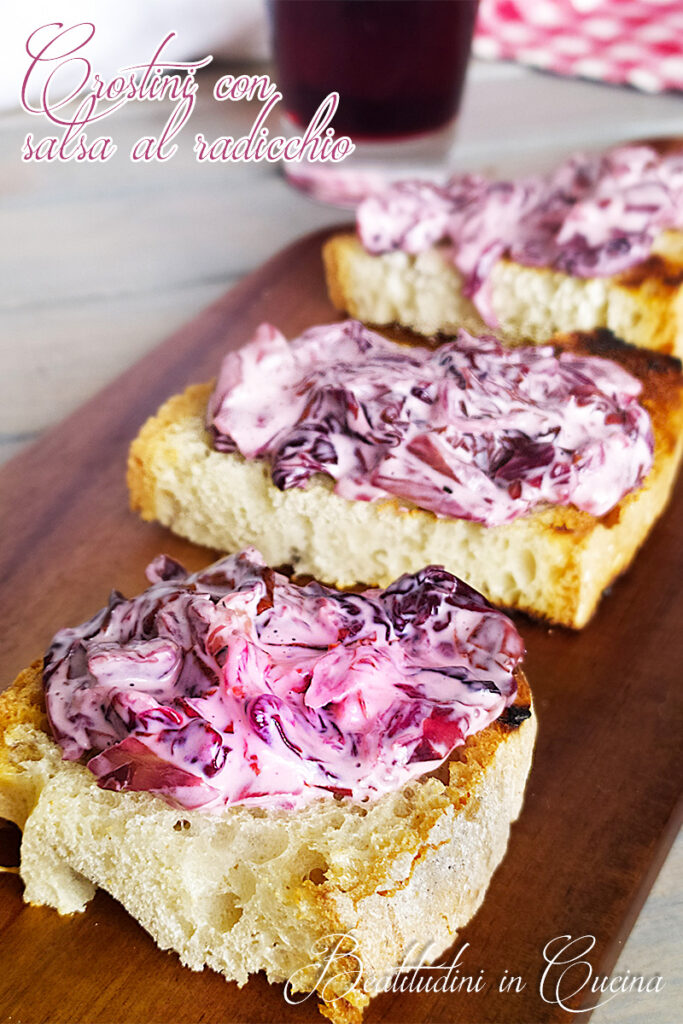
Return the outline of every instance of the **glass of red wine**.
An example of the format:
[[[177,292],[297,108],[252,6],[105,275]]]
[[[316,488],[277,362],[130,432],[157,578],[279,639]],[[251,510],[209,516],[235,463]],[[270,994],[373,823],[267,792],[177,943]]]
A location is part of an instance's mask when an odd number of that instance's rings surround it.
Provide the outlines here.
[[[277,83],[282,94],[289,134],[303,131],[329,93],[339,93],[339,103],[331,125],[337,135],[349,135],[357,149],[341,162],[288,162],[284,168],[290,180],[316,197],[350,206],[388,178],[402,176],[413,168],[428,171],[444,161],[452,142],[468,61],[478,0],[269,0]]]

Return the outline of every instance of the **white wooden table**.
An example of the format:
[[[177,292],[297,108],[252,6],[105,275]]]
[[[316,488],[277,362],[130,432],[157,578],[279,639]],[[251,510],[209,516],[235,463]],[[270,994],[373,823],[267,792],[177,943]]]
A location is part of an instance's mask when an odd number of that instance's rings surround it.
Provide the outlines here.
[[[211,99],[212,69],[201,80],[198,104],[175,157],[166,164],[134,165],[125,156],[136,138],[160,131],[169,110],[157,104],[130,104],[110,122],[121,151],[106,165],[22,164],[19,153],[26,131],[49,135],[46,125],[18,110],[0,116],[0,461],[6,460],[30,443],[276,250],[299,235],[340,219],[339,211],[310,202],[288,187],[278,170],[266,165],[197,165],[192,152],[193,134],[242,136],[252,124],[257,111],[245,103],[216,103]],[[683,97],[655,97],[606,86],[562,80],[512,66],[473,65],[460,121],[456,167],[514,173],[545,168],[572,149],[602,147],[624,139],[661,134],[683,135]],[[657,994],[620,995],[594,1013],[595,1024],[669,1024],[682,1018],[683,986],[679,949],[683,918],[683,841],[679,838],[625,947],[615,974],[663,975],[665,988]]]

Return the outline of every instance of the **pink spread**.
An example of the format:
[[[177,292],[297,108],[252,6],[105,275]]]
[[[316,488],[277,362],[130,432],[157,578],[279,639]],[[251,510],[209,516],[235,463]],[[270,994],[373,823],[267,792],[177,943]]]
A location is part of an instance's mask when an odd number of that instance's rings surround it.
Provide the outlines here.
[[[251,342],[225,357],[207,414],[216,449],[268,461],[273,481],[281,489],[301,487],[317,472],[333,477],[338,495],[362,501],[394,497],[440,515],[476,521],[491,526],[507,523],[543,504],[571,505],[597,516],[605,514],[642,481],[652,464],[653,440],[649,416],[638,402],[642,384],[610,360],[554,352],[551,347],[505,349],[491,337],[474,338],[462,330],[455,341],[432,350],[395,343],[353,321],[314,327],[290,343],[271,325],[262,325]]]
[[[550,267],[578,277],[609,276],[630,268],[650,256],[654,240],[663,229],[683,226],[683,151],[660,155],[648,146],[626,146],[598,155],[572,157],[547,176],[495,183],[475,174],[453,177],[444,187],[417,181],[400,182],[365,200],[358,208],[357,225],[364,247],[374,254],[400,249],[415,254],[443,241],[452,247],[452,259],[465,278],[465,290],[489,326],[498,326],[486,285],[493,265],[504,255],[526,266]]]
[[[59,631],[47,653],[44,672],[46,706],[54,735],[68,761],[89,755],[88,766],[104,789],[147,790],[185,808],[219,809],[232,804],[286,808],[300,806],[317,797],[344,796],[359,801],[391,791],[436,768],[456,746],[497,719],[516,697],[515,669],[524,654],[523,643],[511,621],[460,580],[435,565],[399,579],[387,589],[345,594],[315,583],[299,586],[265,566],[258,552],[250,548],[191,576],[165,555],[157,558],[146,571],[152,586],[130,601],[114,591],[108,605],[83,626]]]

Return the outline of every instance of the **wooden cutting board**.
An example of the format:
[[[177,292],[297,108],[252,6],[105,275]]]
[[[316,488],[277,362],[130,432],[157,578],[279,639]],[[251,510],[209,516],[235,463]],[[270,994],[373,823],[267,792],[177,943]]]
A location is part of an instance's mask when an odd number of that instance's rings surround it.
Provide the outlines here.
[[[541,990],[544,946],[556,936],[595,936],[595,946],[586,958],[597,976],[608,975],[672,841],[681,817],[679,795],[683,756],[679,744],[681,710],[683,536],[680,530],[683,490],[681,486],[630,572],[616,583],[589,627],[579,634],[535,624],[520,615],[518,624],[528,646],[527,671],[534,691],[539,722],[539,738],[524,810],[512,833],[508,854],[493,880],[483,908],[459,937],[447,962],[467,942],[458,971],[481,981],[478,991],[383,994],[372,1003],[366,1022],[544,1022],[577,1020]],[[304,238],[275,257],[0,472],[1,686],[43,651],[57,628],[84,620],[103,604],[112,586],[131,596],[144,586],[143,569],[155,554],[165,550],[194,570],[211,560],[212,553],[182,541],[163,529],[142,523],[128,510],[124,474],[127,446],[144,420],[169,394],[214,375],[223,352],[242,343],[261,320],[271,320],[288,334],[335,317],[324,290],[319,253],[326,232]],[[19,877],[0,874],[0,1012],[3,1020],[26,1024],[80,1022],[98,1024],[188,1024],[234,1022],[320,1021],[312,999],[295,1009],[284,1004],[281,989],[256,976],[242,991],[209,970],[197,975],[182,967],[174,954],[161,952],[119,905],[101,891],[83,914],[61,919],[52,909],[25,907]],[[525,980],[522,991],[499,992],[498,981],[505,971]],[[569,1005],[592,1005],[598,998],[583,992]],[[5,857],[17,837],[4,829]]]

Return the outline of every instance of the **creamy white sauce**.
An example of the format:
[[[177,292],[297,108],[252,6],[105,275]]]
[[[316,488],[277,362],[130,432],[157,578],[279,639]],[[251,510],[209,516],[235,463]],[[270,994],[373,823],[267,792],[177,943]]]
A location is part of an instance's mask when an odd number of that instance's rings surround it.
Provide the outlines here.
[[[472,520],[491,526],[507,523],[537,507],[548,504],[571,505],[597,516],[607,513],[628,492],[638,486],[651,467],[653,442],[649,416],[638,402],[642,384],[610,360],[555,352],[549,347],[505,349],[492,337],[475,338],[460,330],[456,340],[432,350],[394,343],[354,321],[314,327],[289,343],[272,325],[262,325],[251,342],[225,357],[208,409],[208,422],[216,448],[269,462],[273,482],[282,489],[302,486],[317,472],[333,477],[337,494],[356,501],[394,497],[440,515]]]
[[[435,768],[466,738],[493,723],[516,697],[514,672],[524,653],[523,643],[512,622],[461,581],[437,566],[404,576],[386,589],[347,594],[313,583],[300,587],[265,566],[259,553],[250,548],[191,576],[163,555],[148,568],[151,587],[130,601],[117,594],[90,622],[57,633],[44,661],[46,706],[52,729],[66,760],[89,756],[88,766],[104,789],[150,791],[181,807],[214,810],[233,804],[287,808],[300,806],[316,798],[340,796],[362,801],[399,788]]]

